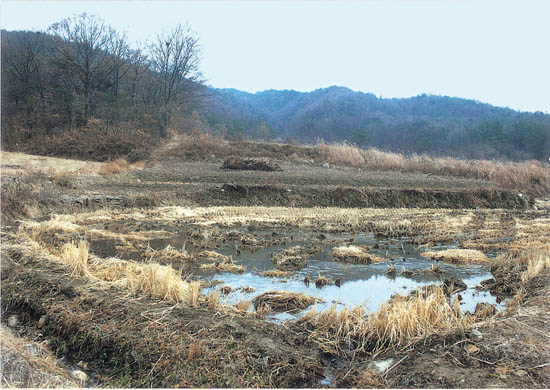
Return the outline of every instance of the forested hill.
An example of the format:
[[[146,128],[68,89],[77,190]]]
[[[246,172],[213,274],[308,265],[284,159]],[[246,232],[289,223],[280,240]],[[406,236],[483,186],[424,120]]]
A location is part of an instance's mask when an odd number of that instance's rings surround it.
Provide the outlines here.
[[[281,91],[271,90],[252,94],[232,89],[215,89],[205,87],[200,69],[198,40],[187,26],[178,26],[165,33],[160,33],[146,45],[132,48],[124,34],[119,34],[98,17],[82,14],[54,23],[47,32],[1,31],[1,128],[2,148],[38,154],[61,155],[76,158],[104,160],[119,155],[132,156],[131,159],[144,159],[152,151],[151,146],[172,132],[204,131],[236,139],[247,138],[312,143],[320,139],[330,142],[348,141],[363,147],[372,146],[391,151],[472,158],[525,160],[532,159],[546,161],[550,155],[550,115],[541,113],[525,113],[465,99],[425,95],[402,99],[386,99],[340,87],[325,88],[306,93],[289,90]]]
[[[344,87],[330,87],[306,93],[289,90],[280,91],[270,90],[253,94],[231,89],[212,89],[212,99],[201,110],[210,127],[234,136],[270,138],[300,142],[315,142],[319,137],[327,142],[346,140],[362,146],[373,146],[396,151],[458,156],[477,158],[547,159],[550,152],[550,115],[541,113],[525,113],[465,99],[441,96],[423,95],[410,98],[383,99],[369,93],[356,92]]]

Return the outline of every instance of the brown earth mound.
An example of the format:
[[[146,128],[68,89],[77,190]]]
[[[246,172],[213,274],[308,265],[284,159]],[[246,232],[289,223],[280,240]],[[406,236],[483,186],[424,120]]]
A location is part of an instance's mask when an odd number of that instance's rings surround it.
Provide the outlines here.
[[[245,170],[268,171],[281,171],[280,165],[273,161],[266,158],[244,158],[232,156],[226,159],[220,169]]]

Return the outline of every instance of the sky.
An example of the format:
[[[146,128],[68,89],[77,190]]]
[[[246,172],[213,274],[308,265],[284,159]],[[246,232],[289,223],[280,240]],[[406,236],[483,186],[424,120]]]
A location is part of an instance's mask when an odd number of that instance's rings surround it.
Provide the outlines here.
[[[295,1],[17,1],[3,0],[0,4],[1,27],[8,30],[46,30],[48,26],[67,17],[84,12],[99,16],[119,32],[125,31],[131,42],[143,42],[154,39],[156,33],[168,31],[179,23],[189,23],[199,40],[202,54],[201,69],[208,85],[219,88],[234,88],[250,92],[272,89],[290,89],[306,91],[337,85],[387,98],[416,96],[423,93],[467,98],[524,111],[542,111],[550,114],[550,0],[463,0]]]

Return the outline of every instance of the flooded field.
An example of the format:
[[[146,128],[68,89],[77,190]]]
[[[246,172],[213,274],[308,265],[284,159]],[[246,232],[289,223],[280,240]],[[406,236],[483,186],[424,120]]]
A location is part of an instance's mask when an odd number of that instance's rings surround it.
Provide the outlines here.
[[[254,313],[256,299],[266,293],[274,291],[303,294],[312,298],[312,305],[286,310],[271,310],[261,314],[264,319],[275,321],[297,320],[311,307],[320,313],[333,307],[338,310],[362,307],[368,313],[374,312],[396,295],[407,296],[421,288],[453,285],[448,296],[459,301],[461,311],[474,313],[479,303],[487,303],[501,309],[501,297],[495,297],[480,284],[493,277],[489,269],[493,259],[504,250],[526,246],[526,237],[533,246],[532,231],[537,233],[535,242],[543,246],[549,234],[544,228],[549,219],[545,214],[529,216],[524,213],[509,211],[436,210],[308,209],[260,208],[232,208],[190,209],[170,207],[124,213],[94,213],[68,216],[55,216],[49,221],[29,223],[21,226],[40,244],[52,249],[83,238],[90,243],[90,253],[99,258],[167,265],[180,272],[184,281],[194,281],[200,284],[200,296],[215,297],[220,306],[234,306]],[[459,256],[438,256],[459,251]]]
[[[37,331],[51,336],[58,351],[70,351],[76,363],[89,362],[96,372],[109,372],[115,382],[96,374],[95,385],[106,383],[124,388],[130,371],[133,385],[140,387],[151,384],[176,386],[179,377],[220,387],[234,382],[293,387],[306,383],[312,387],[355,384],[371,358],[394,354],[433,336],[450,337],[451,345],[463,342],[448,335],[473,335],[477,328],[505,314],[511,305],[520,302],[529,282],[549,266],[550,215],[545,211],[466,209],[369,209],[238,207],[188,208],[175,206],[143,209],[105,210],[77,214],[55,215],[40,221],[22,220],[17,231],[4,235],[3,249],[15,263],[4,297],[5,313],[17,313],[29,324],[38,323]],[[353,382],[346,382],[347,374],[355,369]],[[171,379],[174,366],[181,373]],[[129,360],[146,364],[126,365]],[[195,370],[199,364],[209,369]]]
[[[407,294],[422,286],[442,283],[445,278],[457,278],[467,284],[467,289],[461,293],[461,309],[473,312],[477,303],[482,302],[496,304],[496,299],[487,292],[476,291],[475,287],[482,281],[492,277],[487,268],[480,266],[457,266],[435,262],[421,256],[418,248],[404,244],[404,240],[377,240],[371,235],[360,234],[352,237],[348,235],[326,235],[330,243],[323,247],[322,251],[307,258],[305,267],[297,271],[281,277],[264,276],[263,272],[274,268],[270,256],[294,245],[308,245],[307,241],[260,249],[254,252],[244,251],[238,254],[233,249],[221,249],[220,253],[233,256],[235,264],[244,266],[243,274],[210,272],[200,276],[203,280],[220,282],[227,293],[221,300],[227,304],[235,304],[244,300],[251,300],[263,293],[274,290],[301,293],[320,299],[315,309],[322,311],[335,304],[338,308],[364,306],[369,313],[377,310],[382,303],[390,299],[393,294]],[[373,252],[386,260],[380,263],[364,264],[352,264],[334,261],[330,251],[334,248],[350,241],[355,245],[378,246]],[[300,313],[278,313],[268,317],[279,320],[288,319],[295,319]],[[205,289],[205,293],[218,290],[219,285]],[[327,278],[321,284],[315,282],[321,277]],[[433,271],[435,265],[437,272]]]

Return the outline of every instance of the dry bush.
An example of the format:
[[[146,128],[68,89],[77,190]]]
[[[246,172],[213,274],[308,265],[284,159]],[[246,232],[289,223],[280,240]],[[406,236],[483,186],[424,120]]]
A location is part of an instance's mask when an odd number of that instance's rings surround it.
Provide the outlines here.
[[[314,281],[316,287],[322,287],[327,285],[331,283],[331,280],[325,276],[318,276]]]
[[[15,147],[15,151],[48,156],[54,156],[86,160],[103,161],[123,157],[130,162],[149,159],[152,148],[157,143],[149,133],[140,130],[134,131],[123,131],[119,129],[113,129],[107,130],[91,121],[87,127],[83,129],[68,131],[61,134],[47,135],[37,135],[18,143]]]
[[[268,291],[254,298],[253,303],[256,311],[269,312],[291,312],[305,309],[318,301],[318,299],[303,294],[283,291]]]
[[[218,308],[219,304],[219,300],[220,296],[219,292],[216,291],[211,293],[207,296],[207,300],[208,306],[211,310],[216,311]]]
[[[201,283],[198,281],[193,281],[188,283],[189,297],[189,304],[193,307],[197,307],[199,303],[200,293]]]
[[[299,321],[310,329],[313,337],[317,340],[324,351],[338,355],[344,355],[357,352],[376,354],[388,348],[404,345],[418,341],[432,334],[443,333],[462,328],[471,324],[473,318],[461,314],[458,300],[449,301],[442,288],[438,287],[431,290],[429,295],[420,294],[415,297],[408,297],[396,296],[392,300],[381,305],[378,311],[367,315],[362,307],[351,309],[345,308],[339,312],[336,306],[332,306],[329,310],[318,312],[314,309],[306,314],[303,319]]]
[[[104,176],[115,174],[127,171],[129,166],[125,159],[121,159],[123,158],[119,158],[111,162],[106,163],[103,167],[102,166],[98,172],[98,173]]]
[[[204,264],[200,266],[201,269],[206,270],[214,270],[217,272],[244,273],[244,267],[239,265],[236,265],[232,263],[211,263],[209,264]]]
[[[222,138],[211,134],[198,131],[192,131],[192,132],[177,136],[174,144],[167,147],[163,154],[170,156],[175,156],[193,159],[200,159],[209,157],[213,155],[218,156],[226,156],[228,151],[227,148],[228,142]]]
[[[184,247],[180,250],[168,245],[164,248],[160,250],[156,250],[152,248],[148,245],[143,254],[147,257],[154,260],[158,260],[174,262],[178,261],[183,262],[193,261],[193,259],[185,249]]]
[[[199,253],[199,257],[210,260],[215,262],[208,264],[203,264],[199,267],[205,270],[214,270],[218,272],[222,272],[243,273],[245,268],[242,266],[235,265],[231,256],[226,256],[213,251],[205,250]]]
[[[454,264],[486,264],[491,261],[484,253],[478,250],[470,249],[446,249],[448,250],[434,251],[426,251],[420,255],[434,260],[446,262]]]
[[[338,165],[357,167],[363,167],[365,164],[365,158],[363,157],[362,150],[358,147],[350,144],[346,142],[340,143],[327,144],[321,141],[315,146],[325,158],[326,161]]]
[[[57,185],[64,187],[69,188],[73,187],[73,176],[68,174],[67,172],[59,171],[58,171],[54,169],[50,169],[50,175],[53,182]]]
[[[193,305],[195,297],[195,292],[196,286],[191,286],[191,283],[183,281],[180,274],[170,266],[164,266],[154,263],[152,264],[138,265],[127,268],[125,284],[130,290],[144,294],[155,298],[177,303],[184,302]]]

